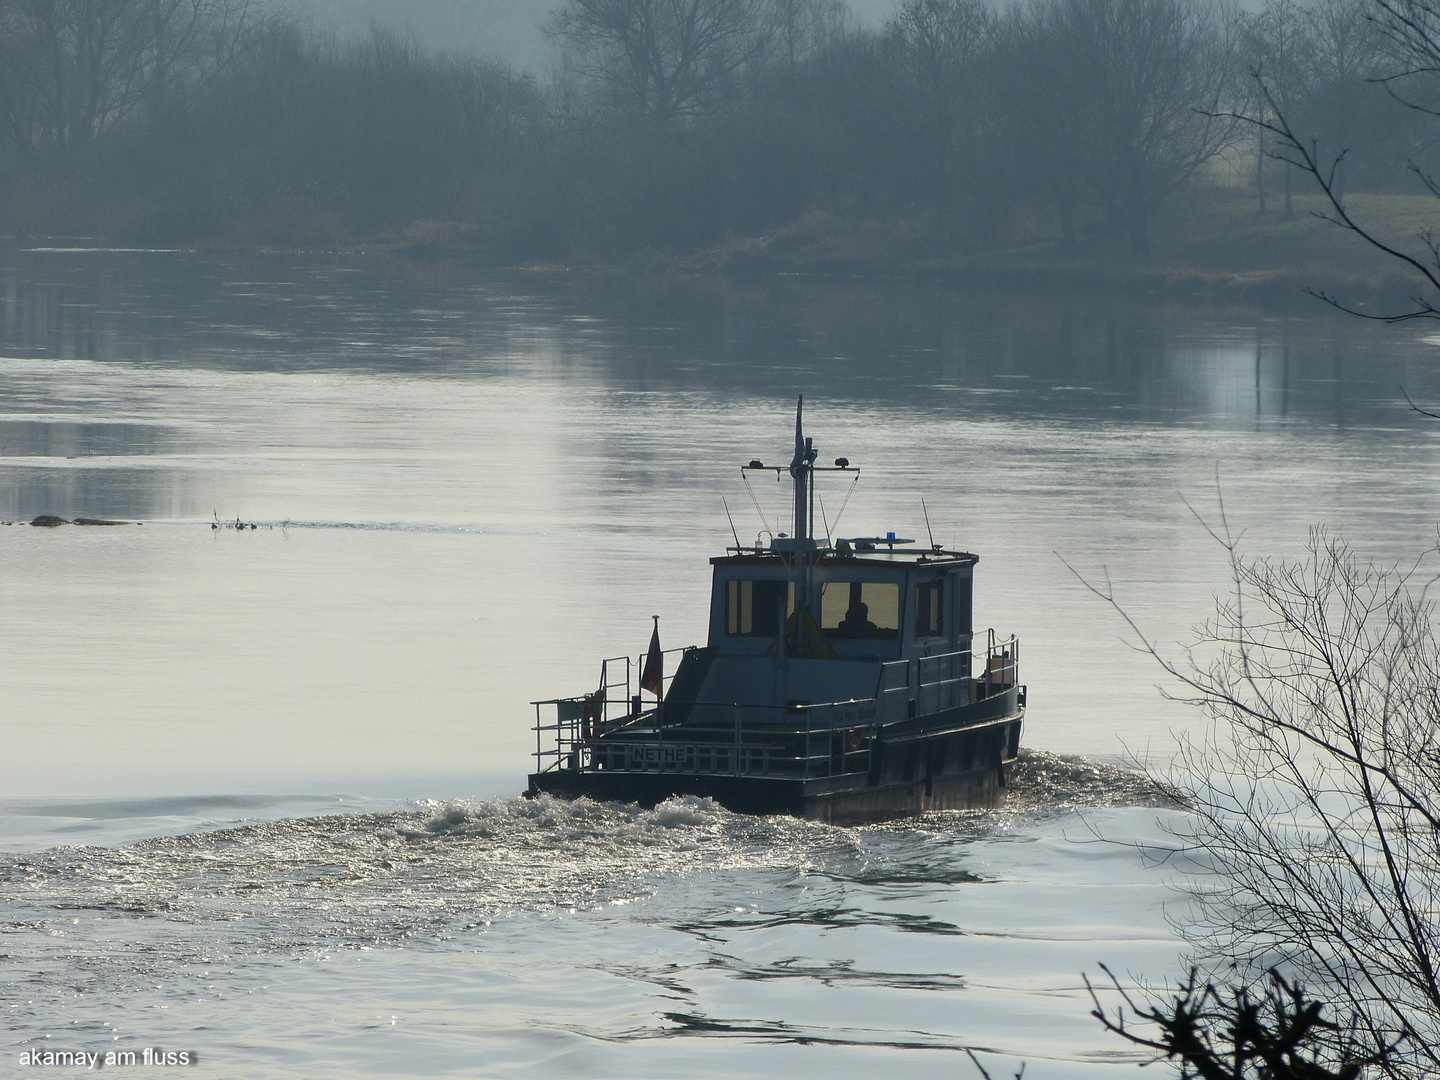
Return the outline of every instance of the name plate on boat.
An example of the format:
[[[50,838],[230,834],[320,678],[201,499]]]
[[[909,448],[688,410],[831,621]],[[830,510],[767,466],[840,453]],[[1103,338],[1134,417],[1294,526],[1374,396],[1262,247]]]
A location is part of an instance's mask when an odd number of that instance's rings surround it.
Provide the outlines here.
[[[690,766],[693,762],[694,748],[689,746],[631,746],[630,751],[630,763],[632,767],[658,766],[662,765],[681,767]]]

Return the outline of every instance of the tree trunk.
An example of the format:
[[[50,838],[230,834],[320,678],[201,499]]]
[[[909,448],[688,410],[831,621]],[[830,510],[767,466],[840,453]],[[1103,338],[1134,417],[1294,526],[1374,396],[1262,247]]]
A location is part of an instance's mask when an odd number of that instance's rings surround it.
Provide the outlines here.
[[[1257,129],[1256,183],[1258,198],[1258,215],[1263,217],[1267,214],[1264,170],[1265,155],[1264,148],[1264,129]],[[1262,112],[1262,122],[1265,116]]]

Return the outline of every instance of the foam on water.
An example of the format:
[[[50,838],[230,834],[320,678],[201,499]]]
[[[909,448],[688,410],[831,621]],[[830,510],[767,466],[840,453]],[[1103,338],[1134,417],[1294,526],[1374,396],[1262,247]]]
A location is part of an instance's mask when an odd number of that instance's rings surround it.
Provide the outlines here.
[[[1030,753],[1012,773],[1012,799],[1004,811],[940,813],[861,829],[729,813],[708,799],[677,798],[653,809],[542,797],[422,802],[382,809],[261,820],[110,846],[55,847],[0,856],[0,969],[14,1060],[27,1048],[183,1047],[200,1053],[202,1075],[468,1075],[480,1059],[487,1075],[726,1075],[767,1045],[764,1069],[847,1075],[872,1073],[877,1049],[914,1055],[906,1066],[926,1076],[969,1071],[955,1053],[967,1047],[1031,1063],[1027,1075],[1110,1076],[1127,1058],[1088,1022],[1078,975],[1099,961],[1168,974],[1176,949],[1163,926],[1164,885],[1126,849],[1071,843],[1094,838],[1072,807],[1107,816],[1110,832],[1153,832],[1156,811],[1143,782],[1120,768]],[[123,821],[176,808],[99,801],[65,809]],[[187,808],[258,815],[284,805],[257,800]]]
[[[1062,812],[1084,807],[1168,807],[1174,804],[1175,794],[1142,772],[1125,766],[1076,755],[1064,755],[1022,748],[1017,760],[1008,770],[1009,791],[1006,802],[1006,810],[1033,813]]]

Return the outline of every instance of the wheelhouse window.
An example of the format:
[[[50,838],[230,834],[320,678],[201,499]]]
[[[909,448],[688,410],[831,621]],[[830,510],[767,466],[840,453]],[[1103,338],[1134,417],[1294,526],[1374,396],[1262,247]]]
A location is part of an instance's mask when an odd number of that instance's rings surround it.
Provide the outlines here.
[[[915,634],[917,638],[938,637],[946,636],[947,631],[945,622],[944,601],[945,591],[943,578],[920,582],[916,588],[915,617]]]
[[[779,635],[783,618],[782,607],[787,614],[793,606],[793,585],[785,580],[731,580],[726,583],[726,634],[732,636],[747,636],[773,638]]]
[[[862,582],[830,581],[822,584],[820,603],[821,628],[833,640],[896,639],[900,624],[900,586],[893,582]]]

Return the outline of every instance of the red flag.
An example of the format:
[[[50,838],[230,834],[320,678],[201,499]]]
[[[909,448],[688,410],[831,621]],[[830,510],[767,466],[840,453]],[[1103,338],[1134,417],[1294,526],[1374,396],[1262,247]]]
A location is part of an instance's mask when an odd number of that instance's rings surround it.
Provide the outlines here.
[[[643,668],[639,685],[642,690],[647,690],[659,697],[663,684],[663,656],[658,634],[658,616],[654,616],[655,624],[650,644]]]

